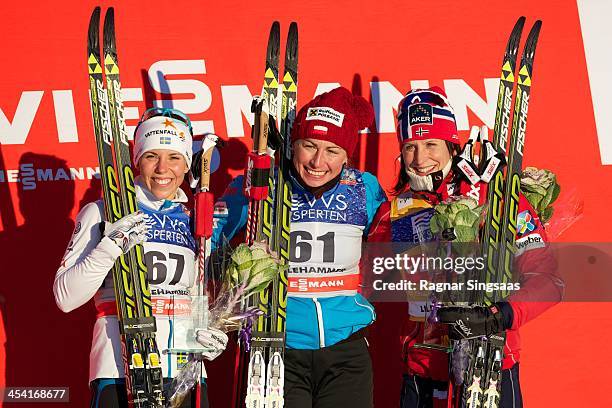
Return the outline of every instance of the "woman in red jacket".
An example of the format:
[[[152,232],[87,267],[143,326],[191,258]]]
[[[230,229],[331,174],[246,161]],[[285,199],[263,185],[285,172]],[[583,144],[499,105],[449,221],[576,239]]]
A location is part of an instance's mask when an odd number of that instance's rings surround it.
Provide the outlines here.
[[[443,91],[436,88],[411,90],[399,104],[397,133],[400,145],[400,173],[395,187],[393,200],[382,205],[372,225],[368,242],[421,242],[434,240],[428,224],[434,212],[434,206],[452,196],[460,195],[465,187],[454,172],[452,158],[461,152],[454,114]],[[507,298],[490,306],[465,309],[451,307],[440,309],[438,316],[442,322],[453,323],[460,319],[467,324],[467,330],[476,335],[488,335],[506,331],[506,341],[502,371],[501,407],[522,407],[522,398],[518,380],[520,349],[519,328],[560,300],[562,290],[555,274],[556,264],[545,245],[546,236],[536,212],[521,194],[519,205],[519,218],[529,218],[531,228],[517,235],[517,251],[515,262],[520,289]],[[403,381],[400,408],[446,406],[448,377],[448,355],[444,352],[414,346],[425,341],[425,319],[430,307],[425,299],[414,301],[410,299],[408,307],[409,315],[402,330]],[[448,326],[434,323],[428,327],[427,342],[448,345]],[[383,312],[378,315],[384,320]]]

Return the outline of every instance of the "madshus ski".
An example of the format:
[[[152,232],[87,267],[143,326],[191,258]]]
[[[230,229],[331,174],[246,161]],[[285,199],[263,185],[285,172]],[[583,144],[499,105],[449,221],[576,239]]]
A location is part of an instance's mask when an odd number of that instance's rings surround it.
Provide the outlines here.
[[[276,131],[277,111],[277,98],[279,85],[280,23],[274,22],[270,31],[267,50],[263,91],[260,100],[254,102],[255,122],[253,128],[253,149],[248,158],[245,180],[245,195],[250,198],[247,225],[247,243],[263,242],[276,254],[283,265],[289,264],[290,226],[292,189],[288,175],[290,163],[290,133],[296,113],[297,91],[298,32],[296,23],[291,23],[286,44],[284,68],[280,128]],[[239,388],[243,380],[240,374],[246,367],[246,394],[244,402],[247,408],[282,408],[284,404],[284,360],[287,290],[287,272],[285,268],[266,290],[262,291],[251,306],[256,306],[263,312],[253,327],[249,358],[244,357],[239,360],[243,367],[238,367],[237,381]],[[234,398],[235,406],[243,406],[240,397],[241,393],[238,389]],[[242,344],[243,349],[249,346]]]
[[[489,185],[481,184],[481,198],[486,197],[487,208],[481,243],[482,255],[486,261],[482,279],[488,283],[492,282],[505,283],[513,280],[512,267],[516,250],[516,236],[520,183],[528,106],[536,45],[542,24],[540,20],[535,22],[528,35],[521,58],[518,74],[516,74],[516,65],[521,35],[525,22],[525,17],[520,17],[516,23],[508,41],[502,65],[492,144],[488,145],[483,154],[479,171],[483,180],[490,180]],[[506,333],[498,333],[485,338],[468,340],[468,368],[465,373],[462,389],[449,397],[455,399],[454,406],[474,408],[482,407],[499,408],[501,396],[501,375]],[[476,305],[489,305],[506,298],[509,294],[496,291],[492,293],[481,291],[475,300]],[[490,159],[495,156],[501,156],[502,163]],[[512,106],[514,85],[517,93]],[[506,163],[507,167],[505,174],[503,168]],[[509,142],[508,135],[511,127]]]
[[[137,211],[133,172],[131,167],[128,140],[124,121],[115,36],[114,11],[112,7],[107,10],[104,21],[103,34],[103,61],[100,52],[100,7],[96,7],[91,16],[88,32],[88,67],[91,98],[91,107],[101,176],[105,216],[107,221],[114,222],[126,215]],[[138,245],[117,260],[112,270],[122,344],[122,357],[124,365],[129,406],[148,408],[161,408],[164,404],[162,376],[159,353],[155,339],[156,326],[152,308],[142,245]]]

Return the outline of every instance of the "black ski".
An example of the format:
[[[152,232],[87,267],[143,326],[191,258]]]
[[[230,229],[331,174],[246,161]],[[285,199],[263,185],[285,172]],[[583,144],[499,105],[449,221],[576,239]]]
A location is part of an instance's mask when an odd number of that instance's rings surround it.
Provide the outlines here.
[[[485,181],[491,181],[487,187],[487,209],[482,239],[482,255],[486,260],[483,280],[489,283],[508,283],[513,281],[512,266],[516,249],[516,234],[523,152],[527,114],[535,49],[542,21],[536,21],[529,33],[522,55],[518,75],[516,71],[516,64],[521,35],[525,21],[525,17],[520,17],[515,25],[508,42],[502,64],[502,68],[492,144],[483,152],[480,171]],[[460,405],[475,408],[483,406],[489,408],[499,407],[501,394],[501,375],[505,337],[505,333],[498,333],[485,338],[468,340],[469,364],[463,382],[463,392],[459,393]],[[507,297],[508,293],[498,291],[490,293],[482,291],[475,300],[474,304],[488,306]],[[517,93],[513,106],[512,101],[515,83],[517,83]],[[512,130],[509,142],[508,137],[510,126]],[[507,163],[507,169],[505,175],[503,168]]]
[[[290,230],[292,199],[292,188],[289,176],[291,161],[291,130],[296,116],[297,96],[298,64],[298,30],[297,23],[291,22],[286,44],[282,96],[282,102],[280,132],[280,139],[277,151],[278,157],[278,169],[276,173],[276,181],[277,191],[275,195],[274,218],[273,250],[278,254],[281,264],[286,266],[272,283],[271,332],[276,341],[270,345],[266,383],[266,408],[282,408],[284,404],[284,360],[286,321],[286,314],[288,279],[287,274],[290,258]]]
[[[494,152],[484,151],[481,164],[489,163],[489,159],[495,160],[496,153],[502,151],[505,157],[507,140],[511,122],[512,108],[512,99],[514,90],[516,66],[521,36],[525,22],[525,17],[520,17],[515,24],[508,40],[502,64],[492,145]],[[493,175],[488,175],[491,181],[487,187],[487,201],[488,205],[482,240],[482,256],[487,260],[484,280],[488,283],[496,280],[498,267],[501,256],[500,248],[502,223],[503,197],[505,186],[505,178],[502,170],[505,163],[494,163],[491,169],[496,171]],[[463,393],[459,393],[457,397],[462,400],[462,405],[472,408],[476,408],[481,406],[488,371],[487,362],[488,341],[484,339],[467,340],[470,362],[463,381]],[[486,292],[479,292],[474,304],[481,305],[485,303]],[[480,173],[485,174],[488,169],[482,167]]]
[[[288,266],[289,261],[291,196],[291,186],[288,175],[290,163],[290,132],[296,113],[297,83],[297,59],[298,35],[296,22],[290,25],[285,54],[280,130],[268,125],[277,121],[278,71],[280,40],[280,25],[276,21],[271,28],[268,44],[262,98],[254,104],[255,122],[253,129],[254,147],[249,159],[245,181],[245,194],[251,198],[247,226],[247,243],[264,242],[279,258],[281,263]],[[253,331],[247,378],[246,406],[250,408],[281,408],[284,404],[284,357],[287,287],[287,273],[286,268],[256,300],[256,304],[263,313],[257,321]]]
[[[123,109],[120,97],[120,86],[115,37],[113,7],[107,10],[104,23],[104,61],[100,57],[100,7],[96,7],[91,16],[88,33],[88,62],[92,113],[100,166],[105,214],[106,221],[113,222],[137,210],[132,170],[130,164],[129,149],[123,116]],[[125,255],[120,257],[112,269],[122,343],[122,351],[129,405],[139,407],[163,407],[164,401],[160,360],[155,339],[155,319],[153,315],[142,246],[137,245]],[[106,78],[107,88],[104,87],[103,71]]]
[[[507,156],[507,140],[511,123],[512,107],[512,102],[515,80],[516,65],[521,36],[525,21],[525,17],[520,17],[517,21],[509,38],[502,65],[493,137],[493,147],[499,152],[503,152]],[[492,178],[487,189],[487,200],[488,204],[482,240],[483,244],[482,256],[487,260],[485,278],[487,283],[494,282],[498,279],[498,267],[502,254],[500,246],[503,220],[502,213],[506,179],[501,165]],[[482,297],[476,301],[481,304],[485,302],[491,303],[496,300],[485,298],[488,296],[485,292],[481,292]],[[484,163],[488,157],[489,153],[485,151]]]
[[[506,155],[508,164],[505,179],[505,189],[503,195],[503,216],[499,241],[502,245],[496,272],[497,282],[513,282],[513,276],[512,269],[516,247],[517,220],[520,190],[520,176],[522,169],[522,165],[528,107],[535,51],[542,23],[539,19],[533,25],[528,35],[523,52],[517,78],[517,88],[513,112],[512,131]],[[486,385],[483,404],[488,408],[498,408],[500,403],[502,361],[505,342],[505,332],[490,336],[488,357]],[[495,301],[504,299],[508,296],[508,292],[495,291],[493,299],[485,299]]]
[[[279,83],[280,27],[279,22],[274,22],[270,30],[266,54],[266,64],[261,98],[258,103],[254,103],[252,109],[255,115],[254,125],[252,130],[253,148],[248,160],[245,178],[245,193],[249,198],[249,206],[247,222],[246,242],[250,245],[255,242],[265,243],[271,250],[274,224],[274,202],[275,180],[273,172],[274,164],[273,152],[269,151],[270,133],[275,130],[270,127],[270,122],[277,122],[277,102]],[[250,352],[246,352],[247,344],[239,344],[241,349],[235,377],[237,382],[234,400],[234,407],[243,406],[242,389],[246,370],[246,388],[245,403],[247,407],[260,408],[265,407],[265,388],[267,356],[266,352],[271,324],[270,308],[273,295],[269,286],[252,300],[250,306],[256,306],[263,312],[254,323]]]

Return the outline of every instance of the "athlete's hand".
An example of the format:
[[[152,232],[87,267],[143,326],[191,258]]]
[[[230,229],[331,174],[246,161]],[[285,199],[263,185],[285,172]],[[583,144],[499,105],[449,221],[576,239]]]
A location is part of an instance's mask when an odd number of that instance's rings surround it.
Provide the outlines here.
[[[460,339],[471,338],[481,336],[488,336],[492,334],[499,333],[505,330],[504,323],[504,317],[500,308],[497,304],[489,307],[475,306],[477,307],[457,307],[453,306],[445,307],[441,307],[437,312],[437,316],[440,323],[450,324],[450,334],[451,339]]]
[[[140,211],[137,211],[126,216],[113,223],[106,223],[105,228],[104,235],[114,242],[125,254],[134,246],[145,242],[147,238],[146,236],[149,227],[146,222],[146,215]]]
[[[228,336],[220,330],[212,328],[202,329],[196,331],[196,341],[204,347],[210,349],[203,353],[203,357],[208,360],[211,361],[218,357],[226,348],[228,340]]]

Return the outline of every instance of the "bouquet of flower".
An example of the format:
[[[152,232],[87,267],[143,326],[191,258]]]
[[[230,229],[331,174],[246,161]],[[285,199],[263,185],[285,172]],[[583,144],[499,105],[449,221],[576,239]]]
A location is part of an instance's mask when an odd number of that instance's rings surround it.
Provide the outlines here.
[[[435,212],[430,221],[430,226],[432,234],[437,235],[442,241],[452,241],[460,243],[473,243],[478,242],[479,226],[483,212],[484,205],[479,206],[477,201],[471,197],[463,196],[451,197],[435,206]],[[468,245],[457,245],[455,249],[462,254],[467,250]]]
[[[521,191],[534,208],[543,224],[549,221],[553,214],[553,209],[552,204],[558,198],[560,191],[560,185],[557,183],[555,174],[550,171],[543,169],[538,169],[534,167],[528,167],[522,172],[521,179]]]
[[[255,243],[250,246],[242,244],[235,248],[231,255],[229,265],[225,271],[220,291],[210,310],[210,319],[209,326],[228,332],[240,329],[244,320],[251,319],[260,313],[256,307],[239,310],[247,298],[264,290],[285,266],[280,265],[278,259],[275,254],[269,252],[266,245],[261,243]]]
[[[269,252],[266,245],[259,243],[255,243],[251,246],[241,244],[233,250],[227,266],[225,261],[222,267],[222,285],[217,297],[209,311],[209,327],[218,329],[226,333],[241,329],[243,322],[248,321],[262,313],[257,307],[253,307],[241,310],[249,297],[258,293],[267,287],[285,266],[280,264],[275,254]],[[168,407],[178,407],[199,379],[201,366],[201,358],[191,355],[188,362],[181,369],[173,381],[171,396]]]

